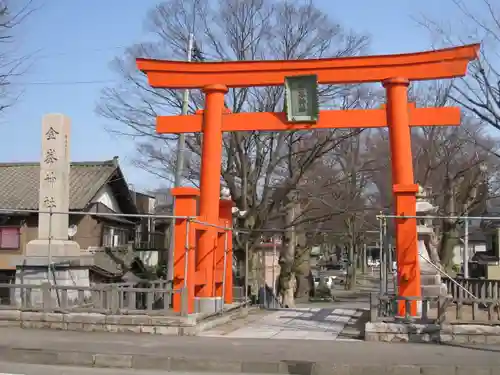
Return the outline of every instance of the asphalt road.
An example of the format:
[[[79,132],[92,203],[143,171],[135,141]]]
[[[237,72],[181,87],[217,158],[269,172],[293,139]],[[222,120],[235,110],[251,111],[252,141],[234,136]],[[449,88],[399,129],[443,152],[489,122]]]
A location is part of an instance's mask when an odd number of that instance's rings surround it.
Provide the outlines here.
[[[57,366],[37,365],[0,362],[0,375],[126,375],[130,374],[139,375],[163,375],[167,374],[172,375],[220,375],[219,373],[215,374],[207,373],[196,373],[192,372],[188,373],[180,372],[151,371],[128,369],[105,369],[95,368],[75,367]],[[227,375],[234,375],[232,374],[224,374]],[[238,375],[242,375],[240,372]],[[255,375],[259,374],[251,374]]]

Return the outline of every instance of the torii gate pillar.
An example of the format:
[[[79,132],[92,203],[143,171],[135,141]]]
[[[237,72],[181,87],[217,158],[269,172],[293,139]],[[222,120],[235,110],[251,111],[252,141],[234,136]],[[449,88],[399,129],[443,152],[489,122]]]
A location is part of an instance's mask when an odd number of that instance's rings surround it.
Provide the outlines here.
[[[402,78],[392,78],[381,82],[386,90],[387,101],[386,112],[390,143],[391,155],[393,192],[395,211],[395,216],[416,216],[416,194],[419,186],[414,183],[413,164],[411,148],[411,137],[409,121],[408,100],[408,91],[409,81]],[[396,219],[395,224],[397,259],[398,291],[401,296],[421,296],[421,285],[417,243],[417,227],[416,218],[408,218],[406,219]],[[416,315],[416,303],[411,303],[412,315]],[[403,314],[402,303],[399,310]]]
[[[204,128],[204,134],[202,144],[202,154],[200,186],[200,219],[205,222],[213,224],[219,224],[220,173],[221,172],[222,138],[222,126],[224,106],[224,95],[228,90],[226,86],[215,84],[203,88],[205,95]],[[218,243],[218,232],[216,227],[206,227],[205,231],[201,231],[199,240],[196,267],[200,270],[205,270],[206,274],[206,283],[200,286],[196,293],[197,297],[206,298],[211,298],[215,296],[214,267],[216,250]]]

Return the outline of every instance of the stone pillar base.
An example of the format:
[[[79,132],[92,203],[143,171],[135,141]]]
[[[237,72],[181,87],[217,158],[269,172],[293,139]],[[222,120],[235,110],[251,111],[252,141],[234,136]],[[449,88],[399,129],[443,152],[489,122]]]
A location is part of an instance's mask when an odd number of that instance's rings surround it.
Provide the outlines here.
[[[222,310],[224,304],[222,298],[223,297],[195,297],[195,313],[214,313],[218,312]]]
[[[64,240],[31,240],[26,246],[25,255],[27,258],[36,257],[77,257],[81,255],[81,251],[78,243],[74,241]]]
[[[89,267],[94,263],[92,257],[66,257],[56,256],[51,259],[50,271],[47,257],[26,257],[16,263],[16,284],[33,285],[41,286],[43,284],[49,283],[54,286],[81,287],[90,287]],[[29,302],[34,306],[41,305],[43,301],[41,287],[31,289],[31,300]],[[68,305],[72,305],[80,297],[78,289],[67,289],[67,301]],[[52,288],[52,307],[59,307],[61,293],[61,289]],[[16,303],[20,305],[22,300],[26,300],[26,291],[23,292],[25,295],[21,296],[21,289],[15,289],[15,297]],[[84,297],[90,297],[91,293],[90,290],[83,292]]]

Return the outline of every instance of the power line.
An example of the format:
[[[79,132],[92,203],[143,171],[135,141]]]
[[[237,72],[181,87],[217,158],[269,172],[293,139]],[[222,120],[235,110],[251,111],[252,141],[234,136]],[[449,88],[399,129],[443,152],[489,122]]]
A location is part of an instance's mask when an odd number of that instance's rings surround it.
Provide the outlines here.
[[[29,81],[25,82],[21,81],[17,82],[15,81],[8,83],[16,86],[56,86],[79,85],[94,85],[103,84],[118,83],[117,80],[104,79],[106,80],[98,80],[66,81]],[[192,56],[192,61],[201,62],[206,61],[207,56],[199,47],[193,37],[191,49],[188,47],[189,51]],[[53,54],[42,55],[37,58],[47,58],[66,55],[72,55],[72,53],[55,53]],[[116,47],[105,48],[99,49],[92,49],[89,51],[104,51],[112,49],[117,49],[128,48],[124,46],[118,46]]]
[[[38,85],[42,86],[73,85],[88,85],[95,84],[114,83],[118,82],[114,80],[90,80],[88,81],[56,81],[22,82],[11,82],[10,85],[21,86],[33,86]]]
[[[42,81],[24,82],[20,81],[18,82],[14,81],[9,83],[10,85],[21,86],[49,86],[80,85],[105,84],[113,83],[117,83],[120,81],[107,79],[108,80],[99,80],[77,81]],[[202,51],[194,44],[192,50],[193,56],[192,60],[198,62],[205,61],[205,57]]]
[[[100,84],[117,83],[117,80],[93,80],[71,81],[30,81],[26,82],[20,81],[18,82],[14,81],[9,83],[10,85],[17,86],[55,86],[78,85],[93,85]],[[42,54],[38,55],[38,51],[33,54],[33,58],[38,59],[47,59],[56,58],[64,56],[73,56],[77,54],[72,52],[57,52]],[[113,50],[125,49],[131,46],[112,46],[114,47],[79,49],[78,52],[90,53],[88,52],[103,52]]]
[[[73,56],[81,52],[87,53],[94,52],[105,52],[113,50],[121,50],[126,49],[131,47],[133,45],[128,45],[130,46],[117,46],[101,48],[94,48],[78,49],[77,53],[73,52],[62,52],[64,51],[49,53],[41,53],[39,56],[36,52],[32,56],[38,59],[48,59],[65,56]]]
[[[9,85],[20,86],[53,86],[76,85],[85,85],[102,84],[117,83],[120,81],[108,79],[103,79],[101,80],[97,80],[65,81],[25,81],[27,82],[19,81],[15,81],[9,82]],[[198,62],[202,62],[206,61],[206,54],[199,49],[195,42],[193,42],[192,55],[192,60]]]

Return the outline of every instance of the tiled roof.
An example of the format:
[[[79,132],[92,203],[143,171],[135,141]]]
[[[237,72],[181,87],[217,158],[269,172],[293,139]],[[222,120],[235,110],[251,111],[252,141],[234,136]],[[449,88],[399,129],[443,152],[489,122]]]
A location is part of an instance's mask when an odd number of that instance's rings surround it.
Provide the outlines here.
[[[38,209],[39,192],[40,170],[39,163],[0,163],[0,208],[5,209],[25,209],[34,210]],[[102,186],[107,183],[117,169],[118,165],[116,160],[111,160],[100,162],[79,162],[71,163],[70,170],[70,210],[79,210],[84,209]]]

